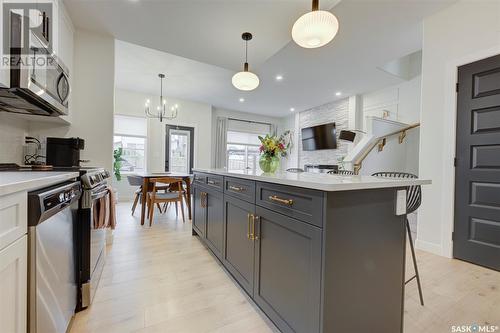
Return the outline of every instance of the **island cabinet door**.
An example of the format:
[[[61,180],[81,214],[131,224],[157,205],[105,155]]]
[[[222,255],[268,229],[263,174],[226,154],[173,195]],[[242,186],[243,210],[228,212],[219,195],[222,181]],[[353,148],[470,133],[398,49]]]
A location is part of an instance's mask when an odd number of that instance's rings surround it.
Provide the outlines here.
[[[224,196],[225,224],[225,228],[226,238],[225,242],[224,265],[247,293],[252,296],[254,281],[254,242],[250,236],[252,217],[255,212],[255,205],[230,196]]]
[[[207,193],[202,187],[196,186],[193,189],[193,199],[194,197],[193,214],[192,227],[197,234],[201,237],[204,238],[206,234],[206,219],[207,215],[206,210],[206,202],[205,204]]]
[[[257,206],[256,210],[255,273],[254,300],[273,321],[282,332],[308,333],[319,332],[320,328],[321,258],[322,230],[314,226],[266,209]]]
[[[207,244],[217,257],[222,260],[223,256],[224,224],[224,220],[223,216],[224,211],[223,194],[224,193],[212,190],[208,190],[206,198],[206,211],[207,217],[206,236]]]

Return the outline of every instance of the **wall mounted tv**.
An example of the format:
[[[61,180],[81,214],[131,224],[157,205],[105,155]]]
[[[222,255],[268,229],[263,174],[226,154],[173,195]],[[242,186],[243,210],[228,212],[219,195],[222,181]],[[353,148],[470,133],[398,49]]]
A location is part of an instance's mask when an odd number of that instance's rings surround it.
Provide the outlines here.
[[[329,123],[312,127],[302,128],[301,132],[302,140],[302,146],[304,151],[310,151],[328,149],[337,149],[336,128],[335,123]]]

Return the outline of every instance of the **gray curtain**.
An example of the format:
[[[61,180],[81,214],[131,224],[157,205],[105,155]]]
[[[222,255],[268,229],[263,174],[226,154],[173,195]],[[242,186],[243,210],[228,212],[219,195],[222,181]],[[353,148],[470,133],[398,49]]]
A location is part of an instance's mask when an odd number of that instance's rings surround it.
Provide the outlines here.
[[[227,141],[227,117],[217,117],[216,122],[216,126],[215,149],[215,168],[226,168]]]
[[[277,130],[277,125],[273,124],[270,124],[270,135],[272,136],[276,136],[278,135]]]

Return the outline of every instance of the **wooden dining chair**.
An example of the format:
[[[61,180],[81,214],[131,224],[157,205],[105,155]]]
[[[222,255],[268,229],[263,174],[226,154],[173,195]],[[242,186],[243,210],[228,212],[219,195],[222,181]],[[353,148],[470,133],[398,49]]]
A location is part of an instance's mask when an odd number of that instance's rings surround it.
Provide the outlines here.
[[[158,187],[163,189],[166,185],[170,188],[171,186],[177,188],[182,189],[182,179],[178,178],[168,177],[160,177],[156,178],[152,178],[149,180],[152,185],[152,191],[148,193],[148,214],[150,222],[150,227],[152,224],[154,213],[154,205],[157,205],[161,213],[162,211],[159,204],[164,203],[173,203],[177,206],[180,203],[183,222],[185,222],[183,199],[183,191],[168,192],[168,191],[162,193],[158,192]]]
[[[188,201],[187,192],[185,187],[183,183],[179,185],[178,183],[171,183],[166,190],[166,192],[171,192],[171,193],[180,191],[184,200],[185,204],[189,207],[188,205]],[[165,203],[163,207],[163,212],[167,212],[166,211],[168,204],[169,203]],[[176,216],[178,213],[178,207],[176,204]]]

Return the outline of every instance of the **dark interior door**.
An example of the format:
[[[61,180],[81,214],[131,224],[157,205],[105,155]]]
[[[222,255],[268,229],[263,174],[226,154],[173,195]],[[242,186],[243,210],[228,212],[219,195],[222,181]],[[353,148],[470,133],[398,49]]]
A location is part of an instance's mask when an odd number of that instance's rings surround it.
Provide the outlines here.
[[[188,173],[192,173],[194,153],[194,128],[190,127],[171,125],[166,125],[165,166],[165,171]]]
[[[459,67],[458,74],[457,122],[455,190],[454,257],[500,271],[500,54],[483,60]]]

